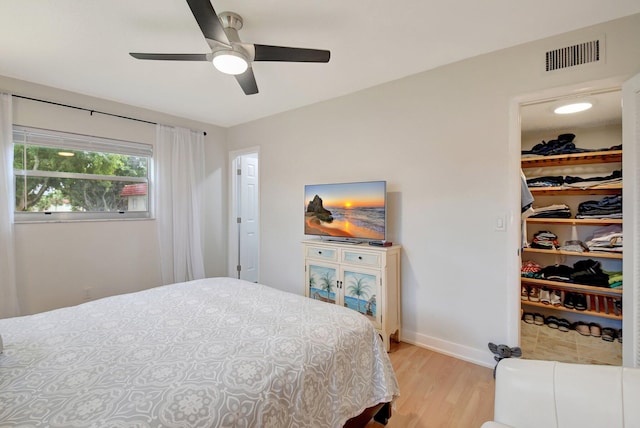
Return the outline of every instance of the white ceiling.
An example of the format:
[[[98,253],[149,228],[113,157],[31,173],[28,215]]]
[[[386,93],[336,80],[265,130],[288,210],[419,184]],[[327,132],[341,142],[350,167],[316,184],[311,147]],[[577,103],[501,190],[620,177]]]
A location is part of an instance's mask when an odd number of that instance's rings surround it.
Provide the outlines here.
[[[540,131],[567,130],[617,124],[622,124],[622,94],[620,90],[612,90],[600,93],[584,94],[577,96],[569,96],[527,105],[521,107],[521,129],[523,133]],[[579,113],[562,115],[554,114],[554,109],[562,105],[583,101],[591,103],[593,108]]]
[[[246,97],[233,77],[219,73],[208,62],[140,61],[128,56],[129,52],[184,53],[208,53],[209,49],[185,0],[1,0],[0,5],[0,75],[42,84],[222,126],[230,126],[350,93],[466,58],[640,12],[640,0],[620,0],[605,2],[598,0],[472,0],[450,1],[406,0],[384,2],[379,0],[325,1],[291,0],[212,0],[217,13],[228,10],[241,14],[245,22],[239,36],[244,42],[331,50],[331,61],[327,64],[259,62],[253,65],[260,93]]]

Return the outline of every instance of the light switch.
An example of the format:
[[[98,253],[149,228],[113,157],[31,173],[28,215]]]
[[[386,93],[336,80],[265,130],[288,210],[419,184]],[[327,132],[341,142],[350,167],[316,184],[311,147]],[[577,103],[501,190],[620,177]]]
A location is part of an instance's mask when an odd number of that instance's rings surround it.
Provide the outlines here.
[[[504,216],[500,216],[496,217],[495,227],[495,231],[505,231],[506,229],[506,220]]]

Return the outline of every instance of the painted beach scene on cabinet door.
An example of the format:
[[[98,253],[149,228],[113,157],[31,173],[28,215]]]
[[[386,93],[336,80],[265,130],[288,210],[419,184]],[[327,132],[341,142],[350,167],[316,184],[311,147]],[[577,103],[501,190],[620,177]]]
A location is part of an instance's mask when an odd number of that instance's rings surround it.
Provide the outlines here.
[[[365,315],[373,321],[377,321],[376,286],[377,276],[370,274],[345,270],[344,275],[343,291],[344,295],[344,306],[357,311]]]
[[[344,306],[357,311],[365,315],[373,321],[377,322],[376,286],[377,276],[370,274],[345,270],[344,273],[344,280],[342,285],[344,297]],[[337,269],[332,267],[322,266],[311,264],[308,266],[309,272],[309,296],[314,299],[336,304],[336,299]]]
[[[309,296],[314,299],[336,304],[336,293],[337,269],[335,268],[310,264],[309,267]]]

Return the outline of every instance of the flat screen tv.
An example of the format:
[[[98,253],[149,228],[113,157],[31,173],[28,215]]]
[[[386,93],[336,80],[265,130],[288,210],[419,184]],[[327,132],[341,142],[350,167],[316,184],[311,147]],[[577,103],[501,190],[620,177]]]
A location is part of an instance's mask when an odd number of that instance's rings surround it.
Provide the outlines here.
[[[321,236],[330,239],[345,241],[373,241],[386,239],[386,181],[371,181],[367,182],[360,182],[308,185],[304,186],[305,208],[305,234]]]

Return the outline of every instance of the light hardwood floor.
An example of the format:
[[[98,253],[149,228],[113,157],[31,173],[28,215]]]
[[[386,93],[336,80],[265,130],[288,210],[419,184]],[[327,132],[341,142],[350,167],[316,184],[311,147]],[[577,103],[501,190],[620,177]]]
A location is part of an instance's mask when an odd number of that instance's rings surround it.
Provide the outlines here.
[[[486,421],[493,418],[494,392],[494,384],[492,369],[483,367],[402,342],[393,345],[389,354],[400,386],[400,396],[397,400],[392,416],[386,428],[426,428],[437,427],[478,428]],[[366,428],[380,428],[384,426],[371,421]]]

